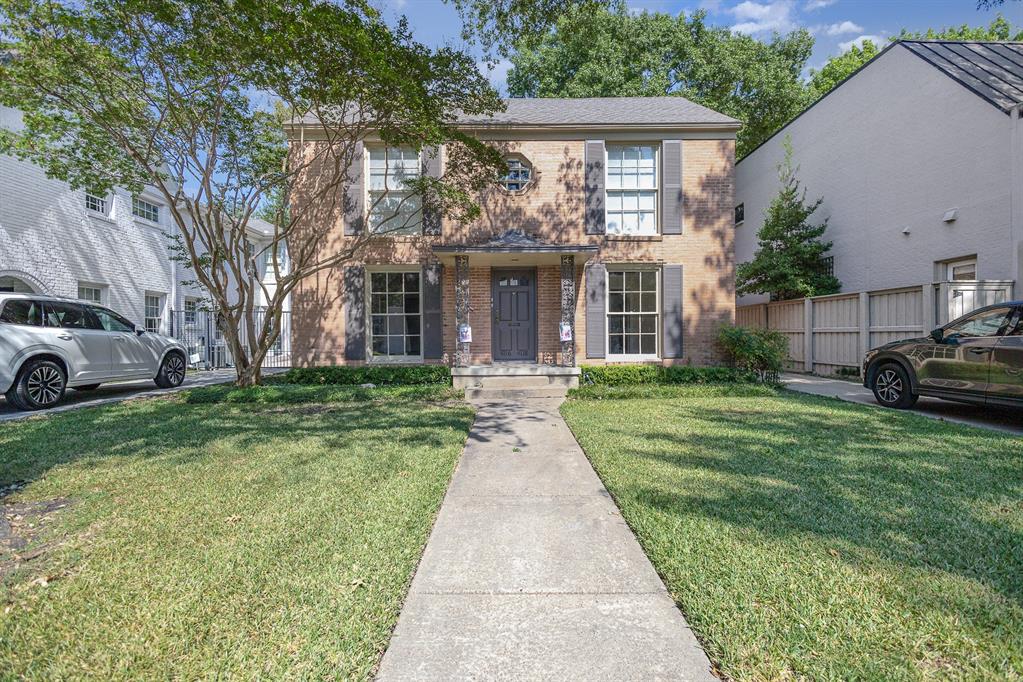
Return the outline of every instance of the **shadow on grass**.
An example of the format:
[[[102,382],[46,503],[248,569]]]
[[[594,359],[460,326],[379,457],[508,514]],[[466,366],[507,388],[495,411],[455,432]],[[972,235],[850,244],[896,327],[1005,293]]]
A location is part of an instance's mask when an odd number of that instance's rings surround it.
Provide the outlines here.
[[[0,424],[0,488],[12,483],[26,484],[45,476],[51,468],[76,461],[88,466],[112,458],[158,458],[173,455],[180,464],[215,457],[215,444],[229,442],[234,450],[242,453],[282,437],[291,442],[314,437],[328,450],[346,448],[369,458],[395,444],[436,447],[444,445],[439,431],[465,429],[468,409],[447,409],[431,403],[406,400],[318,403],[294,400],[286,404],[261,402],[237,404],[212,400],[215,393],[205,392],[199,404],[190,404],[187,398],[153,399],[82,409],[40,418]]]
[[[715,518],[733,526],[779,537],[814,535],[865,557],[868,552],[909,567],[953,572],[984,584],[1019,604],[1023,604],[1023,503],[1023,438],[827,399],[782,394],[771,397],[725,399],[713,405],[688,403],[684,398],[621,403],[615,408],[638,416],[626,422],[604,419],[601,429],[605,441],[595,446],[598,463],[607,457],[640,458],[656,465],[655,469],[615,472],[615,496],[677,518]],[[663,474],[666,465],[678,475]]]

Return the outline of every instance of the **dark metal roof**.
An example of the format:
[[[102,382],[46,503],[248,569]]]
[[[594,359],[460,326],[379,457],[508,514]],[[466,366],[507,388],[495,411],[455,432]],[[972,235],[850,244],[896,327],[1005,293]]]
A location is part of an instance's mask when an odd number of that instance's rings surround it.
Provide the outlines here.
[[[1009,112],[1015,106],[1023,102],[1023,43],[1013,42],[947,41],[941,40],[903,40],[900,44],[951,78],[1005,112]]]
[[[551,244],[540,241],[531,235],[513,229],[507,231],[485,243],[474,245],[446,245],[433,247],[434,252],[443,253],[510,253],[514,252],[533,253],[567,253],[596,252],[599,248],[595,245],[569,244]]]

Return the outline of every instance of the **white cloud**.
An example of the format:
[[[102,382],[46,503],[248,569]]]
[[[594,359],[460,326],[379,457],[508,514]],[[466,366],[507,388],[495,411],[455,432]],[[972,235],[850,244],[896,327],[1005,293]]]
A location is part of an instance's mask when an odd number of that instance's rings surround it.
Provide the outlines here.
[[[854,33],[859,33],[863,31],[862,27],[851,21],[846,20],[839,23],[832,24],[826,27],[825,31],[827,35],[832,36]]]
[[[761,3],[745,0],[728,11],[739,21],[730,28],[733,32],[748,34],[752,34],[770,31],[786,32],[795,28],[795,22],[792,16],[793,5],[791,0],[776,0],[772,2]]]
[[[838,0],[807,0],[802,8],[806,11],[812,11],[824,8],[833,4]]]
[[[886,40],[883,36],[875,35],[861,35],[849,41],[839,43],[838,47],[841,52],[847,52],[852,46],[862,47],[862,43],[866,40],[870,40],[877,48],[883,48],[886,44]]]

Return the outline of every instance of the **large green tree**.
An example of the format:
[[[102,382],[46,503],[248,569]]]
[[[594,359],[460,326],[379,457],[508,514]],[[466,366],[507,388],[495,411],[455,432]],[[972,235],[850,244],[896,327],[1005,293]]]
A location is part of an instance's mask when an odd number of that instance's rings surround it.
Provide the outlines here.
[[[765,221],[758,233],[758,249],[752,261],[738,265],[736,273],[737,295],[768,294],[778,300],[831,294],[840,291],[840,282],[822,266],[832,243],[821,240],[827,226],[827,220],[815,225],[809,221],[824,200],[820,198],[813,202],[806,202],[806,192],[797,178],[798,168],[793,166],[790,139],[784,139],[785,158],[778,167],[781,188],[765,213]]]
[[[875,44],[869,40],[864,40],[860,46],[853,45],[846,51],[832,58],[819,70],[811,70],[809,84],[811,100],[815,101],[824,95],[879,53],[884,46]],[[898,36],[892,37],[890,41],[905,39],[984,41],[1016,41],[1023,40],[1023,29],[1015,27],[1000,14],[986,26],[972,27],[966,24],[938,29],[930,29],[920,32],[913,32],[903,29]]]
[[[812,50],[813,39],[805,29],[764,42],[707,24],[704,11],[676,15],[654,12],[634,13],[618,2],[612,7],[571,6],[558,18],[552,30],[541,36],[519,42],[511,59],[513,67],[508,76],[508,89],[511,96],[532,97],[656,96],[679,95],[744,121],[737,143],[737,153],[741,157],[799,112],[806,102],[806,91],[800,75]]]
[[[448,142],[448,163],[444,178],[421,178],[413,184],[427,210],[470,219],[480,211],[473,198],[500,168],[499,154],[461,131],[453,124],[458,111],[484,116],[502,105],[470,55],[449,48],[431,49],[415,41],[403,20],[392,27],[364,0],[220,0],[0,0],[0,33],[12,58],[0,63],[0,103],[23,111],[24,128],[0,132],[0,150],[34,162],[74,187],[102,190],[117,186],[136,192],[149,185],[162,196],[189,266],[218,309],[224,335],[236,365],[239,385],[259,383],[261,361],[279,333],[283,300],[303,278],[356,258],[370,232],[337,248],[324,248],[344,199],[357,144],[374,130],[388,143],[421,147]],[[313,127],[305,132],[319,142],[290,154],[284,126],[295,116],[306,116]],[[249,225],[256,214],[269,218],[275,228],[269,243],[256,245]],[[268,257],[279,282],[271,292],[256,275],[258,262]],[[254,314],[261,293],[268,302],[265,316]],[[286,244],[290,268],[284,272],[279,254]],[[297,187],[303,191],[302,202],[290,201]]]

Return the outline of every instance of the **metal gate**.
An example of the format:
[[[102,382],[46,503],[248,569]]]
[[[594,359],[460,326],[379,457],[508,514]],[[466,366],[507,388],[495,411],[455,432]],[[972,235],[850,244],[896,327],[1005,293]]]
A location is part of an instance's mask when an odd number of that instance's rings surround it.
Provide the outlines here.
[[[193,309],[170,312],[171,335],[185,346],[189,355],[189,362],[191,366],[201,369],[213,369],[233,367],[234,362],[218,323],[221,318],[217,311]],[[281,332],[262,363],[263,368],[291,368],[290,310],[281,313]],[[267,314],[266,309],[253,310],[255,328],[260,328]],[[247,346],[245,339],[243,330],[243,346]]]

